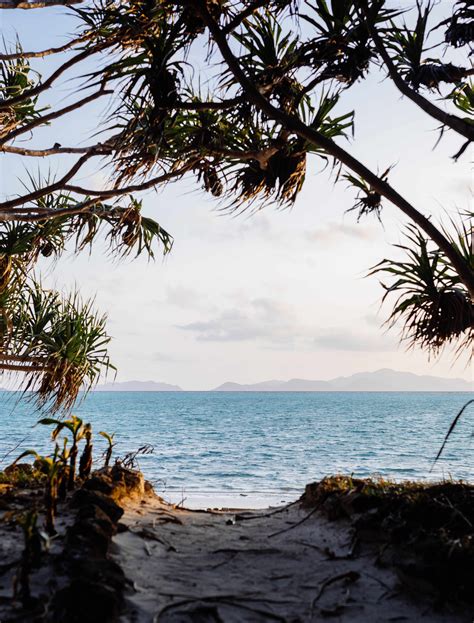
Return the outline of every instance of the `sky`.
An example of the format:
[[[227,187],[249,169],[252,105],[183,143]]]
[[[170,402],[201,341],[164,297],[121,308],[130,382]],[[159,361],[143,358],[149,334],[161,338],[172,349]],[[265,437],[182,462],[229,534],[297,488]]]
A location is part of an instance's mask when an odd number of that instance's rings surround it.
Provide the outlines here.
[[[354,213],[346,213],[355,194],[342,183],[334,184],[334,176],[315,156],[309,160],[306,183],[292,210],[276,210],[272,205],[253,215],[234,217],[219,210],[219,205],[187,179],[158,193],[150,191],[143,195],[145,213],[155,219],[176,238],[171,255],[149,263],[145,258],[118,263],[108,258],[100,247],[91,254],[64,257],[54,267],[45,265],[46,282],[66,291],[77,286],[85,296],[95,296],[97,307],[108,314],[112,361],[118,368],[117,380],[154,380],[176,384],[188,390],[206,390],[227,381],[249,383],[272,379],[327,379],[386,367],[422,374],[472,379],[472,370],[448,354],[431,361],[423,351],[408,351],[399,342],[399,330],[383,327],[391,306],[380,306],[383,291],[376,277],[366,277],[367,270],[383,258],[397,255],[392,245],[403,242],[402,231],[407,219],[387,203],[383,210],[383,226],[374,217],[357,222]],[[389,181],[420,210],[436,219],[473,206],[469,152],[455,165],[450,157],[459,147],[461,141],[447,134],[435,150],[437,122],[426,117],[414,104],[402,98],[382,75],[376,75],[347,92],[341,108],[355,111],[356,132],[346,147],[374,170],[384,171],[389,165],[395,165]],[[12,43],[17,32],[26,50],[60,45],[75,23],[58,8],[38,11],[1,11],[2,36]],[[64,145],[89,144],[102,108],[95,104],[86,112],[78,112],[59,122],[53,138]],[[0,173],[4,194],[19,192],[19,179],[25,176],[25,163],[17,157],[4,157]],[[90,167],[77,178],[83,184],[100,186],[107,172]],[[52,97],[65,103],[74,100],[74,83],[65,78]],[[38,132],[34,147],[47,147],[51,142],[51,129]],[[40,162],[42,170],[60,171],[68,163]],[[55,62],[47,58],[38,68],[47,76]],[[439,15],[445,14],[453,4],[447,0],[436,7]],[[35,171],[39,164],[30,160],[28,169]]]

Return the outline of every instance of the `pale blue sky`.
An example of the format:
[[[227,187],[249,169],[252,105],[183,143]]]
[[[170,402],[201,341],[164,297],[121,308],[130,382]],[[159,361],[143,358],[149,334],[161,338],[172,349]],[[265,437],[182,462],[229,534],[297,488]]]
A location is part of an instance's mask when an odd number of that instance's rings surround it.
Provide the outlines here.
[[[145,209],[176,237],[174,249],[166,260],[113,263],[99,252],[78,258],[64,258],[47,277],[62,289],[78,283],[85,294],[96,295],[97,307],[109,313],[109,329],[114,338],[110,353],[119,370],[118,380],[153,379],[178,384],[187,389],[206,389],[228,380],[245,383],[274,378],[329,378],[382,367],[391,367],[423,374],[470,377],[470,372],[447,357],[430,362],[424,353],[409,352],[397,345],[397,332],[379,329],[389,308],[378,310],[382,291],[375,278],[362,278],[369,267],[393,252],[389,244],[399,242],[403,215],[388,205],[384,211],[384,228],[373,218],[357,224],[353,214],[344,214],[354,194],[339,183],[335,188],[328,171],[321,172],[321,160],[310,159],[306,185],[292,211],[277,211],[271,206],[257,215],[235,218],[217,213],[217,204],[188,181],[145,196]],[[426,118],[412,103],[402,99],[389,83],[376,76],[348,92],[342,105],[345,110],[356,109],[356,134],[348,149],[375,170],[397,163],[390,178],[393,185],[426,214],[440,215],[442,211],[468,207],[471,200],[469,154],[455,166],[450,158],[461,142],[447,135],[435,151],[436,122]],[[38,11],[1,13],[3,36],[11,42],[17,30],[25,48],[37,49],[60,44],[74,24],[57,9]],[[87,143],[101,109],[97,104],[62,121],[53,139],[48,129],[39,134],[34,146],[45,146],[57,140],[63,144]],[[3,192],[12,193],[19,189],[16,180],[25,168],[18,158],[8,158],[2,169]],[[82,183],[99,184],[103,174],[90,168],[81,176]],[[73,101],[72,83],[63,80],[60,97]],[[48,60],[42,64],[42,72],[47,75],[55,61]],[[452,5],[443,1],[437,10],[440,14]],[[37,166],[32,159],[28,164],[31,170]]]

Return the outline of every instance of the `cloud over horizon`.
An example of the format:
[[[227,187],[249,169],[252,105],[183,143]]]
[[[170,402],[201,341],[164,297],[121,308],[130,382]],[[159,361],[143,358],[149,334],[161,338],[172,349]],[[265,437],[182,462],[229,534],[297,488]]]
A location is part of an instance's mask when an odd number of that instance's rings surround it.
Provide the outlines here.
[[[243,342],[257,339],[267,348],[282,350],[292,350],[317,351],[324,350],[339,351],[390,352],[396,349],[396,343],[378,332],[370,331],[371,325],[365,318],[359,319],[357,331],[350,331],[343,327],[326,327],[306,325],[300,322],[291,307],[275,300],[264,298],[252,300],[239,309],[229,308],[207,320],[201,320],[178,326],[180,330],[194,333],[198,341],[207,342]]]

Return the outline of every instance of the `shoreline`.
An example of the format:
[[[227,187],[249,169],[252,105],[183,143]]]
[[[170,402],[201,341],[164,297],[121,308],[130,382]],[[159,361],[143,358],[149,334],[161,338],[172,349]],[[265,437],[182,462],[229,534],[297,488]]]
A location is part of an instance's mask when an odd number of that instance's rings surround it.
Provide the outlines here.
[[[420,582],[412,584],[409,575],[403,576],[390,562],[390,557],[380,554],[380,542],[365,541],[355,536],[351,517],[329,518],[311,498],[312,490],[307,488],[306,497],[270,510],[223,510],[201,511],[170,506],[154,495],[127,504],[119,533],[112,539],[111,558],[120,565],[129,581],[126,597],[126,608],[119,622],[124,623],[219,621],[224,623],[276,621],[299,621],[303,623],[331,618],[343,623],[385,622],[399,620],[433,623],[469,623],[472,617],[458,604],[442,603]]]
[[[241,509],[262,510],[275,508],[290,503],[302,496],[303,490],[284,493],[258,491],[260,492],[201,490],[190,490],[186,491],[178,490],[166,490],[162,492],[158,491],[157,495],[162,498],[165,502],[173,506],[186,508],[192,510],[221,509]]]
[[[309,623],[331,617],[343,623],[402,620],[432,623],[471,623],[474,600],[474,486],[446,481],[435,485],[333,476],[307,485],[301,497],[294,496],[283,506],[279,495],[270,509],[259,491],[260,509],[248,508],[255,500],[238,495],[242,503],[233,507],[233,493],[224,508],[208,505],[220,502],[213,491],[200,500],[208,509],[189,508],[190,498],[180,505],[168,503],[154,492],[142,473],[118,465],[93,472],[58,506],[57,533],[41,554],[40,564],[27,566],[28,595],[24,593],[25,551],[21,520],[25,511],[35,506],[39,514],[37,528],[41,529],[44,517],[42,489],[2,484],[0,491],[0,620],[4,621],[33,620],[42,611],[51,613],[47,623],[190,623],[197,621],[232,623],[274,621]],[[24,592],[11,591],[20,582]]]

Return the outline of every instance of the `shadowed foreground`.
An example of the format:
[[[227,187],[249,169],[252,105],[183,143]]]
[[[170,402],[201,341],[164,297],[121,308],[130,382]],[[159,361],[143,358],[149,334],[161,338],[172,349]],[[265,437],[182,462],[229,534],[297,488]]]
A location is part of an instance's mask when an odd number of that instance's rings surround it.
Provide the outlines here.
[[[122,622],[206,622],[315,621],[328,619],[342,622],[393,621],[426,621],[431,623],[471,621],[469,617],[446,606],[441,610],[434,610],[434,596],[426,593],[411,595],[400,587],[399,577],[378,559],[381,547],[360,542],[347,519],[331,522],[315,509],[304,508],[298,503],[272,511],[194,511],[172,508],[153,496],[129,506],[122,519],[119,534],[114,538],[111,550],[112,557],[123,569],[130,583]]]
[[[43,483],[30,466],[10,467],[0,488],[0,622],[5,623],[168,623],[219,623],[280,621],[290,623],[330,620],[355,623],[401,621],[439,623],[471,623],[474,604],[474,487],[462,482],[404,483],[336,476],[308,485],[301,499],[285,507],[264,511],[222,510],[194,511],[172,506],[155,495],[141,473],[116,465],[104,468],[77,482],[77,488],[58,504],[54,530],[48,536],[43,529],[49,511]]]

